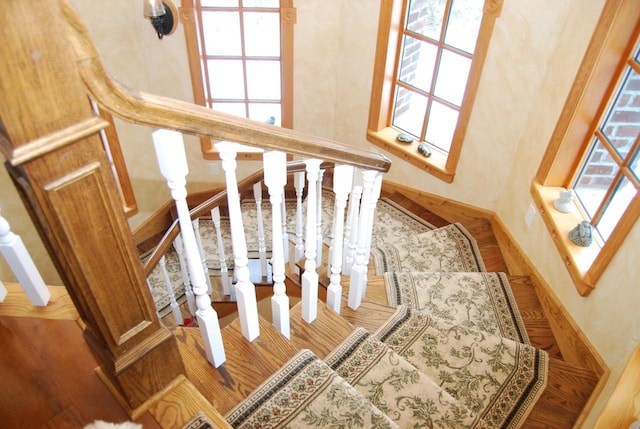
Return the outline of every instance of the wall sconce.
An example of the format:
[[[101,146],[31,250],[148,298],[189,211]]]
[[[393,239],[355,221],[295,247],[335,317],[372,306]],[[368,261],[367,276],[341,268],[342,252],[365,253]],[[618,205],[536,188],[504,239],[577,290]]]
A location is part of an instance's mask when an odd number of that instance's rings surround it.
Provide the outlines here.
[[[169,35],[173,33],[177,26],[177,10],[171,1],[172,0],[144,0],[144,17],[150,20],[160,40],[165,35]]]

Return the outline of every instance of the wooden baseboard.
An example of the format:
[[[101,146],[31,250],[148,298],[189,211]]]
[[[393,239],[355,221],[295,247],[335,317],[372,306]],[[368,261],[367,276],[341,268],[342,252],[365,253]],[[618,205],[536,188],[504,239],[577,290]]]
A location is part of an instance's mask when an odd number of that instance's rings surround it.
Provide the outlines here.
[[[445,198],[441,196],[418,190],[396,183],[388,181],[383,181],[383,193],[386,192],[390,193],[397,192],[411,198],[422,206],[426,208],[436,215],[450,222],[463,222],[465,219],[472,220],[480,218],[490,219],[494,212]]]
[[[609,367],[554,293],[551,287],[508,230],[499,217],[494,214],[490,219],[493,230],[502,252],[512,274],[525,275],[530,276],[539,299],[565,361],[572,364],[592,371],[599,378],[598,382],[574,427],[580,427],[593,407],[605,385],[610,373]]]

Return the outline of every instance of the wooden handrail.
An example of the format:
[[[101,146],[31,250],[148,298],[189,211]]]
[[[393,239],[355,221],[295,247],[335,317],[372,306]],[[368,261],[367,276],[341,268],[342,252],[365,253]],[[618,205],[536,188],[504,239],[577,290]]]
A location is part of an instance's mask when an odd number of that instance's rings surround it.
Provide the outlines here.
[[[63,0],[62,5],[69,31],[69,38],[77,57],[76,63],[82,79],[90,94],[104,109],[126,121],[147,126],[170,129],[201,137],[235,142],[268,150],[278,150],[308,158],[312,157],[340,164],[346,164],[360,168],[384,172],[389,170],[391,162],[385,155],[344,145],[331,140],[310,135],[219,112],[187,102],[145,93],[128,88],[109,76],[102,64],[86,28],[73,8]]]
[[[148,277],[160,260],[162,256],[166,253],[179,233],[178,224],[178,220],[174,220],[172,224],[167,230],[143,266],[144,277]],[[208,214],[211,209],[222,204],[226,203],[227,190],[223,190],[190,210],[191,219],[195,219]],[[249,189],[256,183],[263,180],[264,173],[262,168],[239,182],[238,185],[239,192],[243,192]],[[292,161],[287,164],[287,174],[292,173],[305,171],[306,166],[303,161]],[[329,163],[323,163],[321,168],[328,169],[334,166]]]

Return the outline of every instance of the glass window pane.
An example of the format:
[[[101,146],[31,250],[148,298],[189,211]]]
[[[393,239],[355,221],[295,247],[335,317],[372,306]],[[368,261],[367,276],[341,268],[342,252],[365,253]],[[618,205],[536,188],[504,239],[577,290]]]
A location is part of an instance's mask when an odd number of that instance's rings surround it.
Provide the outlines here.
[[[200,0],[201,6],[206,7],[238,7],[238,0]]]
[[[407,17],[406,28],[410,31],[417,33],[435,40],[440,40],[440,37],[444,14],[446,0],[411,0]]]
[[[626,210],[635,196],[637,192],[635,188],[627,178],[623,176],[621,181],[616,186],[614,193],[607,205],[600,219],[596,225],[597,230],[605,241],[609,238],[612,232]]]
[[[461,106],[463,97],[465,90],[471,64],[471,60],[461,55],[446,50],[442,52],[442,58],[439,67],[435,90],[434,92],[436,96],[457,106]]]
[[[281,97],[280,62],[276,61],[247,61],[247,79],[248,99],[273,100],[280,100]]]
[[[438,102],[434,101],[430,109],[425,140],[448,153],[450,149],[453,136],[456,127],[458,116],[458,111]]]
[[[240,103],[236,102],[232,103],[217,102],[212,104],[211,108],[217,111],[226,113],[241,117],[246,117],[246,105],[244,102]]]
[[[279,0],[243,0],[243,7],[269,8],[279,8]]]
[[[620,86],[616,92],[616,96],[609,107],[605,120],[600,129],[618,153],[623,159],[627,156],[640,131],[640,107],[637,100],[640,99],[637,94],[640,89],[640,75],[628,66],[627,71],[623,80]]]
[[[232,55],[238,56],[242,54],[241,46],[239,12],[218,12],[202,11],[202,21],[204,37],[204,41],[206,50],[205,55],[217,55],[221,56]]]
[[[640,146],[636,151],[629,165],[630,170],[631,170],[634,175],[636,180],[640,181]]]
[[[585,162],[582,167],[579,175],[576,180],[573,188],[588,215],[591,220],[602,203],[608,190],[612,185],[619,168],[615,161],[609,154],[606,149],[598,139],[596,139]]]
[[[245,52],[247,56],[268,56],[279,57],[280,53],[280,33],[279,14],[272,13],[247,12],[243,14],[244,20],[245,42]]]
[[[427,98],[420,94],[406,89],[402,87],[398,87],[395,104],[392,125],[397,127],[419,138],[421,134],[424,117],[426,113],[427,103]]]
[[[437,47],[433,44],[421,41],[412,37],[406,36],[404,42],[402,62],[400,66],[399,80],[407,84],[420,89],[426,92],[430,92],[431,85],[437,52]]]
[[[470,53],[474,53],[477,38],[483,14],[482,10],[484,2],[476,0],[453,0],[444,40],[445,44]]]
[[[270,123],[272,117],[273,119],[274,125],[281,126],[281,108],[280,104],[272,103],[249,103],[249,118],[257,121]]]
[[[208,60],[209,80],[213,99],[245,99],[244,91],[243,68],[241,60]]]

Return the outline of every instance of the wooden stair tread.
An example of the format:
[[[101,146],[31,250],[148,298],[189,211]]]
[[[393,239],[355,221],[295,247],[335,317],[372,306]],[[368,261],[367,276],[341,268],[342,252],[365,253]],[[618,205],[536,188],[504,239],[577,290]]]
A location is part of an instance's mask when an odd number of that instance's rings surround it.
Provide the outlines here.
[[[37,307],[32,304],[20,284],[14,283],[3,283],[7,291],[7,295],[0,306],[0,316],[21,317],[39,318],[53,320],[79,320],[79,315],[65,287],[63,286],[47,286],[51,296],[48,304],[43,307]]]
[[[317,318],[310,324],[304,321],[301,316],[302,302],[300,302],[291,309],[290,322],[290,342],[298,349],[309,349],[322,359],[332,351],[355,330],[355,327],[328,307],[322,302],[318,302]]]
[[[168,392],[162,399],[151,406],[148,411],[162,428],[169,428],[182,427],[200,412],[203,412],[215,428],[223,429],[231,427],[222,416],[189,380],[185,379]]]
[[[290,343],[268,322],[260,317],[260,336],[251,343],[242,336],[239,321],[236,320],[223,329],[222,333],[227,359],[219,368],[215,368],[207,362],[201,335],[197,328],[175,328],[174,333],[178,341],[180,351],[185,365],[187,378],[223,416],[239,403],[297,353],[297,348]]]
[[[531,343],[535,347],[544,350],[552,357],[558,359],[562,359],[562,354],[558,345],[551,327],[530,278],[526,276],[508,276],[510,286],[517,303]]]
[[[548,381],[547,386],[525,422],[522,428],[546,428],[550,429],[571,428],[576,421],[598,382],[598,378],[592,371],[580,368],[558,359],[550,358],[549,363]]]

